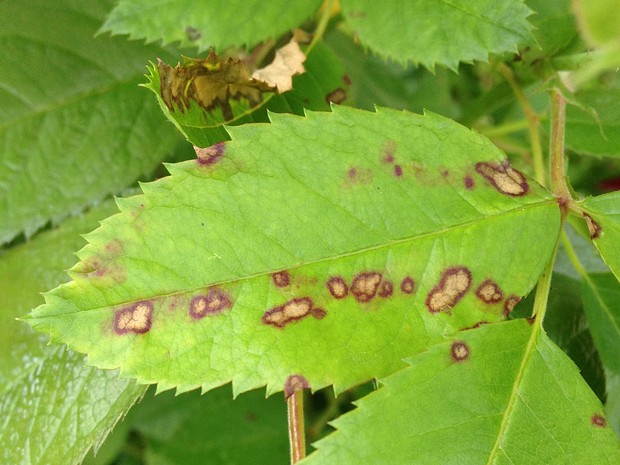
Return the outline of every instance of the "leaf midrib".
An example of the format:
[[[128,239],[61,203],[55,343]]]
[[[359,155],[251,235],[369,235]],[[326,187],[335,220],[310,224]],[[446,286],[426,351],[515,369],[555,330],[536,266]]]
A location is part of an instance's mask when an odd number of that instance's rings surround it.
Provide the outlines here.
[[[555,199],[550,198],[542,201],[526,205],[520,205],[510,210],[506,210],[494,215],[468,221],[447,227],[442,229],[388,242],[363,248],[333,256],[321,258],[316,260],[305,262],[285,268],[287,270],[294,270],[302,267],[339,259],[380,249],[386,247],[390,247],[407,242],[419,240],[439,235],[483,222],[489,220],[493,220],[511,214],[520,213],[533,208],[539,208],[556,203]],[[144,300],[156,298],[167,298],[197,291],[206,287],[223,285],[251,279],[272,274],[283,269],[281,268],[264,271],[258,273],[224,281],[218,281],[194,288],[175,291],[167,294],[153,295],[93,308],[81,309],[71,312],[62,312],[63,316],[76,314],[81,312],[90,311],[97,311],[108,308],[118,306],[127,306]],[[47,317],[41,317],[33,316],[32,319],[44,319]]]

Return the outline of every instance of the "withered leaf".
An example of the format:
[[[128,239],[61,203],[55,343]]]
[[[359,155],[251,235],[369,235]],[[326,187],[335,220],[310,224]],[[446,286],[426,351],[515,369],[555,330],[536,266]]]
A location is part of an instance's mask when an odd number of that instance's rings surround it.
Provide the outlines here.
[[[277,50],[273,62],[264,68],[257,70],[252,74],[252,78],[262,81],[277,88],[278,94],[292,89],[292,76],[306,71],[302,63],[306,60],[306,56],[301,50],[297,41],[293,38],[287,45]]]
[[[190,101],[193,100],[207,111],[220,108],[226,120],[231,120],[234,116],[229,102],[230,98],[236,100],[246,99],[252,107],[258,105],[262,100],[262,92],[276,92],[276,87],[251,77],[242,60],[230,58],[224,61],[212,49],[206,59],[195,59],[184,56],[183,65],[178,64],[175,68],[158,59],[158,69],[160,77],[160,90],[162,99],[168,108],[173,111],[175,102],[181,113],[190,107]]]

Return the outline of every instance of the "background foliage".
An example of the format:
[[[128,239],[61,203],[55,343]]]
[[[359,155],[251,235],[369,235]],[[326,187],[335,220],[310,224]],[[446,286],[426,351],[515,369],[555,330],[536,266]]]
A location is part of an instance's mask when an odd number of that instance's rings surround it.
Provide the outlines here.
[[[246,2],[238,8],[228,2],[122,1],[0,1],[0,38],[0,244],[0,462],[10,464],[136,464],[283,463],[287,460],[285,405],[279,394],[288,373],[305,373],[315,393],[307,398],[308,434],[318,449],[306,462],[429,463],[532,462],[531,450],[539,463],[618,463],[620,455],[616,432],[620,432],[620,277],[619,114],[620,21],[613,17],[613,1],[397,2]],[[324,34],[308,46],[305,73],[294,77],[292,92],[266,97],[259,107],[247,110],[227,129],[196,106],[185,114],[167,109],[160,100],[156,58],[175,64],[182,55],[197,56],[210,48],[235,55],[258,44],[282,44],[282,36],[295,26]],[[241,319],[204,320],[188,329],[179,312],[170,314],[148,344],[101,331],[124,302],[163,297],[156,305],[188,305],[193,295],[221,282],[236,302],[245,301]],[[570,160],[567,177],[579,202],[561,231],[556,200],[541,186],[536,149],[548,145],[550,88],[560,88],[568,100],[566,143]],[[374,300],[370,311],[351,297],[332,303],[323,282],[332,275],[352,277],[368,268],[395,282],[394,299]],[[424,299],[450,265],[471,265],[473,288],[452,313],[429,314]],[[301,294],[328,310],[325,319],[306,318],[283,329],[257,325],[265,311]],[[528,196],[502,196],[475,168],[479,162],[500,163],[505,153],[528,178]],[[559,247],[543,331],[526,321],[534,304],[534,285],[558,241]],[[524,297],[507,322],[455,331],[503,319],[503,303],[485,307],[474,296],[475,287],[491,276],[507,294]],[[202,148],[232,137],[218,169],[198,165],[185,138]],[[74,279],[50,294],[32,321],[89,358],[32,332],[20,319],[44,301],[39,293]],[[165,389],[211,389],[234,380],[232,390],[226,386],[205,394],[155,395],[135,378]],[[293,289],[274,289],[269,272],[290,269]],[[418,291],[410,300],[397,290],[404,273],[413,273]],[[592,240],[579,208],[603,228],[604,234]],[[450,355],[455,343],[468,344],[468,358],[463,362]],[[124,270],[129,279],[119,286],[110,270]],[[110,243],[123,241],[123,254],[110,253]],[[331,106],[330,101],[347,105],[376,113]],[[108,267],[91,266],[96,256]]]

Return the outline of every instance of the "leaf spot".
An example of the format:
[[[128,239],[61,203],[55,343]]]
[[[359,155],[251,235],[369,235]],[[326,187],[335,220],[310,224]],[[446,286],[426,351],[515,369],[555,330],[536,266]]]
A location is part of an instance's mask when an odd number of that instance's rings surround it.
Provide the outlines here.
[[[425,302],[427,308],[431,313],[435,313],[449,309],[455,306],[467,292],[471,285],[472,279],[470,270],[465,267],[459,266],[446,269],[442,274],[440,281],[429,293]]]
[[[358,274],[353,280],[351,287],[351,291],[358,302],[363,303],[368,302],[374,298],[379,287],[382,277],[381,273],[375,272],[364,272]]]
[[[402,177],[403,173],[402,167],[399,165],[395,165],[394,168],[394,175],[397,177]]]
[[[486,279],[476,290],[476,295],[478,299],[487,304],[495,304],[500,302],[503,298],[503,293],[501,289],[495,282],[490,279]]]
[[[274,285],[281,288],[286,287],[290,284],[290,275],[288,271],[284,270],[272,274],[272,278]]]
[[[529,186],[523,174],[510,166],[508,159],[500,164],[494,164],[482,162],[476,164],[476,171],[481,175],[499,192],[506,195],[515,197],[527,194],[529,190]]]
[[[292,299],[281,306],[275,307],[269,310],[264,313],[261,320],[264,324],[271,325],[278,328],[283,328],[288,324],[304,318],[312,313],[314,303],[311,298],[307,297],[297,298]]]
[[[411,277],[407,276],[401,281],[400,287],[401,291],[402,292],[406,294],[411,294],[413,293],[415,288],[415,283],[414,281]]]
[[[185,33],[187,37],[187,38],[190,42],[194,42],[198,40],[202,37],[202,35],[199,30],[191,26],[187,26],[185,29]]]
[[[340,104],[344,102],[346,100],[347,96],[346,91],[342,88],[338,88],[333,91],[327,94],[325,98],[327,104],[331,103]]]
[[[473,177],[472,177],[468,175],[464,177],[464,184],[466,189],[471,190],[475,187],[475,183]]]
[[[461,341],[456,341],[452,343],[450,351],[452,360],[453,359],[456,363],[464,361],[468,359],[470,354],[470,348],[465,342]]]
[[[284,387],[284,391],[285,399],[287,399],[293,395],[296,392],[301,390],[310,388],[309,382],[306,378],[301,375],[294,374],[288,377],[285,382]]]
[[[206,295],[199,295],[192,298],[189,307],[189,314],[193,319],[198,320],[208,316],[212,316],[220,313],[228,309],[232,308],[232,301],[228,294],[217,288],[213,288],[208,291]]]
[[[520,302],[521,298],[520,297],[513,294],[509,296],[508,296],[504,304],[503,316],[508,317],[516,305]]]
[[[223,155],[225,151],[226,146],[225,142],[219,142],[207,148],[202,148],[194,146],[195,151],[197,156],[197,163],[204,166],[209,166],[215,164]]]
[[[149,331],[151,327],[152,321],[153,306],[151,302],[143,301],[122,309],[116,312],[114,320],[114,331],[118,334],[125,334],[130,333],[139,334],[143,334]]]
[[[336,299],[342,299],[348,296],[349,290],[347,284],[343,278],[339,276],[335,276],[328,279],[326,285],[331,295]]]
[[[591,239],[596,239],[601,236],[602,229],[600,225],[594,220],[592,218],[588,213],[582,212],[583,215],[586,221],[586,222]]]
[[[593,426],[601,428],[605,428],[607,426],[607,422],[605,418],[600,414],[594,414],[591,418],[591,422]]]
[[[378,296],[385,298],[390,297],[393,293],[393,285],[391,281],[385,280],[381,282],[378,294],[380,295]]]

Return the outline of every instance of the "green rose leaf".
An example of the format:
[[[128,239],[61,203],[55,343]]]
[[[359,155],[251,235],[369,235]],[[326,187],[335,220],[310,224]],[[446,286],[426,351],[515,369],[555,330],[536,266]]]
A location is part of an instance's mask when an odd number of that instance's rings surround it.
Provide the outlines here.
[[[616,45],[620,44],[620,11],[615,0],[573,0],[573,11],[575,12],[582,34],[591,46],[600,47],[612,44]]]
[[[620,284],[612,273],[601,273],[599,274],[588,274],[582,284],[583,304],[592,335],[605,366],[616,373],[620,373],[620,329]]]
[[[80,262],[70,271],[73,281],[45,295],[47,303],[32,312],[32,326],[90,356],[88,361],[101,368],[121,368],[122,375],[168,388],[208,390],[232,380],[235,393],[266,385],[268,394],[282,389],[290,375],[303,375],[314,390],[332,384],[337,392],[373,377],[386,375],[404,366],[400,360],[460,329],[501,319],[532,287],[550,257],[559,232],[559,208],[553,196],[510,166],[502,153],[486,139],[445,118],[430,114],[423,116],[383,109],[373,113],[336,106],[333,112],[310,112],[306,118],[272,113],[272,124],[253,124],[230,128],[232,141],[201,150],[197,160],[167,166],[172,176],[143,186],[144,195],[119,201],[121,213],[103,221],[102,227],[87,236],[90,244],[79,253]]]
[[[118,372],[99,370],[86,364],[83,355],[67,351],[63,345],[47,346],[45,336],[33,333],[28,326],[15,320],[43,301],[39,292],[66,280],[65,269],[75,262],[71,252],[84,243],[79,234],[94,228],[98,220],[112,213],[114,205],[109,201],[84,216],[67,221],[58,229],[37,235],[34,239],[5,253],[0,261],[0,388],[0,462],[4,464],[79,464],[88,450],[99,445],[119,419],[144,392],[145,388],[129,380],[118,380]]]
[[[321,4],[320,0],[298,0],[294,2],[283,0],[274,0],[267,2],[255,0],[246,0],[242,2],[234,2],[223,0],[212,0],[197,2],[188,2],[181,0],[166,0],[155,3],[148,0],[120,0],[101,29],[116,34],[129,34],[131,39],[145,39],[149,42],[162,40],[165,44],[178,41],[183,46],[197,46],[201,51],[213,47],[220,51],[230,47],[252,46],[260,42],[277,37],[298,26],[316,12]]]
[[[162,117],[157,107],[138,86],[143,77],[144,63],[151,57],[166,54],[161,48],[128,43],[122,39],[92,38],[105,14],[106,2],[95,2],[30,0],[26,1],[7,0],[0,3],[0,17],[8,19],[0,23],[0,40],[3,50],[0,56],[0,141],[0,245],[24,231],[27,237],[46,223],[72,214],[112,193],[118,192],[144,174],[152,171],[178,141],[178,137]]]
[[[585,211],[584,214],[591,238],[599,251],[603,259],[619,281],[620,279],[620,249],[616,246],[620,240],[620,192],[614,192],[603,195],[589,198],[581,203]]]
[[[523,465],[559,463],[584,464],[617,464],[620,460],[620,446],[603,412],[603,406],[582,379],[572,361],[532,324],[520,319],[460,333],[452,341],[432,346],[425,352],[407,361],[410,366],[380,381],[382,387],[357,403],[358,408],[334,421],[337,431],[315,444],[318,450],[300,464],[340,463],[389,464],[421,463],[428,465],[452,463],[467,464],[504,464]]]
[[[432,70],[437,63],[456,70],[459,62],[470,62],[474,60],[486,60],[489,53],[516,52],[518,45],[531,37],[531,27],[526,18],[532,13],[522,0],[497,1],[487,0],[472,2],[464,0],[445,2],[430,2],[422,0],[380,3],[370,0],[341,0],[344,18],[362,44],[370,48],[381,56],[401,63],[410,62],[422,65]]]
[[[575,96],[582,107],[569,106],[567,110],[566,123],[566,146],[574,151],[585,154],[597,156],[603,156],[620,157],[620,132],[618,128],[620,124],[620,89],[606,88],[599,88],[581,91]]]

